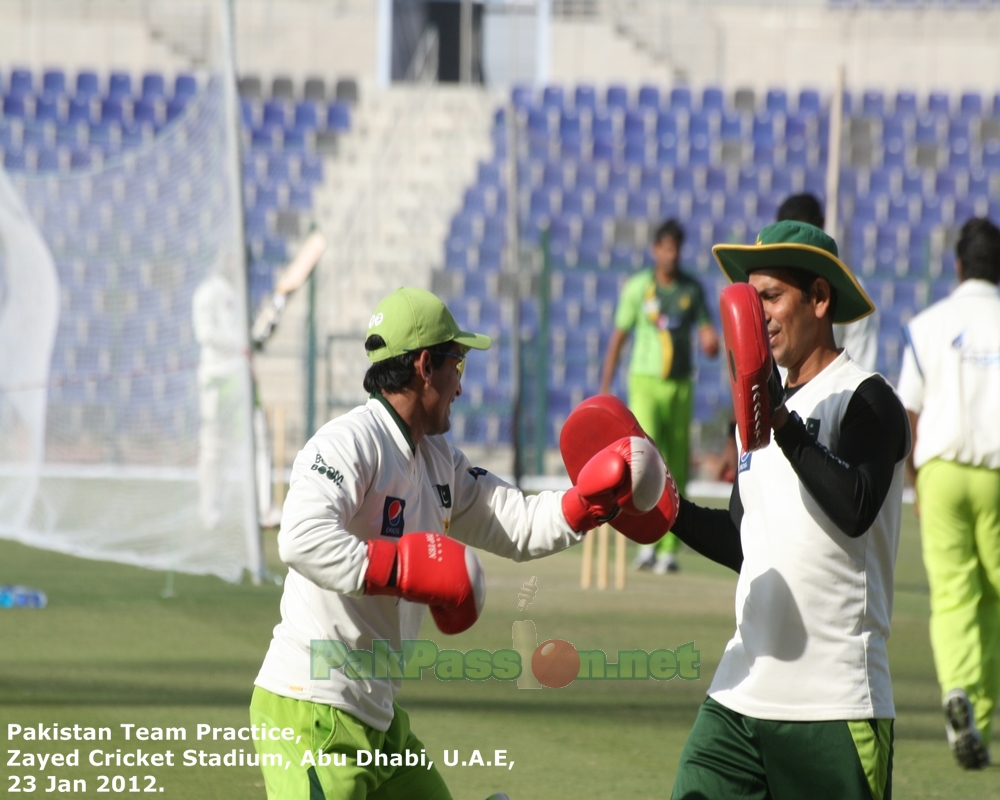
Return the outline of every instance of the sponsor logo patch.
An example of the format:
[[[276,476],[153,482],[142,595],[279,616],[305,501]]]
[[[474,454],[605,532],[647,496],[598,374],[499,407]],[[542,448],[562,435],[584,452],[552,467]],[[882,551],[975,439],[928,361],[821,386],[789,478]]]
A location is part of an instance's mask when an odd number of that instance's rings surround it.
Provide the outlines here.
[[[470,467],[467,471],[473,478],[478,480],[478,477],[488,474],[486,469],[479,467]]]
[[[321,455],[317,454],[314,462],[310,470],[317,471],[320,475],[324,476],[336,485],[341,487],[343,480],[343,474],[335,468],[328,465]]]
[[[400,498],[390,496],[385,498],[383,513],[383,517],[380,535],[399,538],[403,535],[405,500]]]
[[[738,465],[738,474],[749,470],[751,465],[752,452],[745,452],[740,455]]]

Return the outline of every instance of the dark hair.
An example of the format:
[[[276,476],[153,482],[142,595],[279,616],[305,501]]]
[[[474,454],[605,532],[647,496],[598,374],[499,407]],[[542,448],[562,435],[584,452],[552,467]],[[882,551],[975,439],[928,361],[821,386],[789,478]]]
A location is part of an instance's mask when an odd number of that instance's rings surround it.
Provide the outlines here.
[[[1000,283],[1000,229],[987,218],[971,218],[963,225],[956,247],[956,254],[962,265],[962,279],[983,279],[995,284]]]
[[[416,374],[414,363],[425,349],[432,353],[431,361],[433,368],[440,368],[447,357],[445,353],[455,348],[454,342],[446,342],[419,350],[391,357],[372,364],[367,370],[363,380],[363,389],[369,393],[398,393],[403,391],[412,381]],[[365,351],[369,352],[386,347],[386,342],[379,334],[373,334],[365,340]]]
[[[685,237],[685,233],[684,229],[676,219],[671,218],[660,224],[657,228],[652,239],[654,244],[659,244],[663,239],[668,237],[674,239],[679,251],[683,245]]]
[[[823,210],[818,198],[808,192],[787,197],[779,208],[777,214],[777,221],[793,220],[810,224],[822,229],[825,223]]]
[[[780,272],[783,279],[799,288],[802,293],[804,301],[812,297],[816,280],[822,276],[807,270],[796,267],[781,267],[772,269]],[[828,315],[831,319],[835,316],[837,304],[837,290],[829,280],[824,278],[830,286],[830,302]]]

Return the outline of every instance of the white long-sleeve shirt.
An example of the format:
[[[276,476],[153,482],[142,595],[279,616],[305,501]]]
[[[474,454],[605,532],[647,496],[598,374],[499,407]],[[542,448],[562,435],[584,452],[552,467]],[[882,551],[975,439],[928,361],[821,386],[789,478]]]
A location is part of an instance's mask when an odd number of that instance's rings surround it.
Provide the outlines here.
[[[325,425],[295,458],[278,540],[280,557],[289,567],[281,603],[281,620],[255,684],[278,695],[330,705],[344,710],[377,729],[386,731],[393,717],[392,702],[401,682],[387,679],[363,680],[348,679],[342,670],[331,670],[327,679],[310,679],[310,643],[314,640],[341,640],[349,649],[372,651],[372,640],[388,640],[390,649],[400,650],[402,640],[417,640],[426,607],[389,596],[364,596],[364,578],[368,565],[366,541],[378,537],[397,538],[405,533],[431,531],[446,534],[468,545],[519,561],[560,551],[583,538],[569,527],[561,511],[561,493],[545,492],[530,498],[491,474],[472,466],[466,456],[441,436],[425,436],[414,450],[404,424],[382,397],[373,397],[368,403]]]

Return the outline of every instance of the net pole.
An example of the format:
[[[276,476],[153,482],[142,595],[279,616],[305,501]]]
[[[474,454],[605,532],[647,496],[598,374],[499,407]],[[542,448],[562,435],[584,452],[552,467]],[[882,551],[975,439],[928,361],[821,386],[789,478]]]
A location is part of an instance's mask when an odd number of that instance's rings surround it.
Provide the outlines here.
[[[229,161],[228,170],[230,194],[242,206],[233,215],[235,241],[239,243],[233,254],[244,276],[248,276],[245,248],[241,245],[245,240],[242,200],[241,164],[239,134],[240,108],[236,90],[236,56],[233,32],[235,19],[234,0],[222,0],[218,6],[222,52],[220,62],[223,98],[223,116]],[[244,445],[248,456],[245,460],[247,473],[246,482],[248,488],[244,495],[244,532],[247,550],[247,569],[254,585],[261,585],[265,576],[262,535],[259,523],[255,467],[255,448],[252,431],[245,437]],[[253,420],[254,403],[253,379],[250,361],[249,323],[245,329],[247,358],[246,377],[251,390],[247,392],[245,411],[247,420]],[[245,294],[245,308],[248,303],[249,294]],[[249,313],[244,316],[249,322]]]
[[[507,148],[505,179],[508,197],[506,225],[507,232],[506,265],[510,281],[510,295],[512,299],[511,354],[512,446],[513,473],[515,485],[520,489],[523,472],[522,407],[521,340],[520,336],[521,312],[520,242],[517,203],[519,189],[518,185],[517,132],[516,107],[509,98],[505,108],[505,133]]]
[[[831,106],[826,183],[826,200],[825,231],[832,237],[836,238],[839,219],[839,181],[841,161],[843,103],[845,84],[845,67],[841,63],[836,69],[834,84],[834,94]]]

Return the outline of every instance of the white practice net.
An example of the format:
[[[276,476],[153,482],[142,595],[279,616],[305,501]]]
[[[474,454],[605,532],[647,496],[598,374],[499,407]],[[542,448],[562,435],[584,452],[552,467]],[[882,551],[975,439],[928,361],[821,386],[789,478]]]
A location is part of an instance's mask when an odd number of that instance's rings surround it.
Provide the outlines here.
[[[144,69],[145,76],[95,69],[96,85],[78,65],[65,65],[64,88],[52,71],[0,62],[0,81],[6,98],[20,95],[22,103],[5,101],[0,126],[0,288],[0,536],[67,553],[161,569],[218,575],[228,580],[262,572],[254,483],[245,255],[242,236],[236,103],[226,3],[182,1],[158,6],[159,21],[169,23],[171,12],[197,32],[197,58],[173,69]],[[30,17],[31,36],[46,37],[46,18]]]

